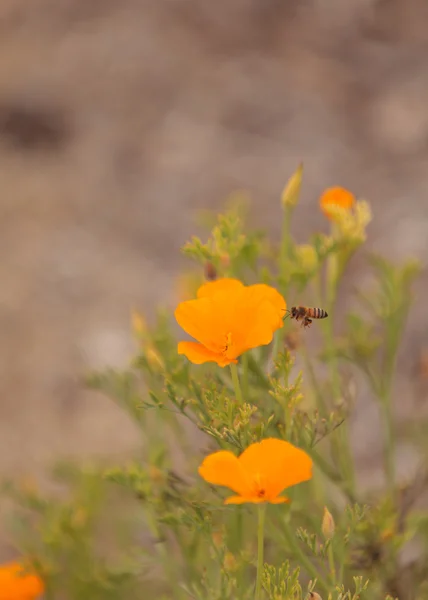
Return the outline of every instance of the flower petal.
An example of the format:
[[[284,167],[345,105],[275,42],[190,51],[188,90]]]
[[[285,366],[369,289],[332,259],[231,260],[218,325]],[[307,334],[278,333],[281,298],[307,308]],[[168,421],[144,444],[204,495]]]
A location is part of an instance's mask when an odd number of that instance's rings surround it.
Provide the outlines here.
[[[245,332],[245,336],[242,342],[242,352],[256,347],[270,344],[273,338],[274,330],[272,326],[273,320],[275,316],[272,312],[272,307],[267,302],[265,305],[265,310],[261,310],[254,315],[252,321],[247,321],[248,325]]]
[[[275,504],[290,503],[290,499],[288,497],[284,496],[279,496],[275,497],[268,501],[272,504]]]
[[[273,332],[283,325],[284,310],[286,305],[284,300],[275,289],[264,285],[248,286],[231,294],[219,294],[213,299],[224,316],[224,322],[228,327],[227,331],[231,333],[231,343],[228,347],[227,356],[236,358],[244,352],[257,346],[269,344],[272,340]]]
[[[335,187],[331,187],[324,191],[320,198],[320,207],[323,213],[330,219],[334,219],[334,213],[330,209],[332,206],[344,209],[348,211],[355,205],[355,196],[349,191],[341,187],[337,186]]]
[[[0,599],[17,599],[34,600],[40,596],[44,591],[44,585],[41,579],[35,574],[27,572],[19,562],[11,562],[0,566]]]
[[[266,322],[270,323],[273,331],[274,331],[283,326],[283,319],[286,308],[286,302],[280,293],[273,287],[263,284],[258,284],[247,287],[248,300],[247,301],[255,307],[257,306],[260,308],[265,305],[266,302],[270,302],[271,308],[267,313],[266,306],[264,310]]]
[[[265,300],[256,308],[246,307],[241,309],[241,318],[244,322],[242,329],[242,338],[241,342],[243,349],[242,351],[268,344],[272,341],[274,332],[279,328],[283,326],[283,316],[285,313],[280,314],[269,301]]]
[[[272,304],[278,311],[280,313],[286,309],[286,304],[285,300],[278,290],[272,287],[265,284],[256,284],[248,287],[248,289],[254,299],[259,298],[262,300],[269,300]]]
[[[226,451],[219,451],[207,456],[202,463],[198,471],[201,477],[211,484],[223,486],[229,488],[241,496],[246,497],[251,496],[251,482],[240,461],[232,452]]]
[[[223,367],[231,363],[237,363],[237,359],[229,359],[223,354],[215,353],[204,346],[196,342],[189,342],[183,341],[178,344],[178,353],[186,356],[193,364],[202,364],[208,362],[214,362]]]
[[[236,320],[242,305],[240,298],[245,287],[229,292],[219,292],[212,297],[205,297],[180,303],[175,310],[175,317],[180,326],[189,334],[211,351],[219,354],[224,352],[229,338],[236,339],[235,331],[241,332],[240,320]],[[234,360],[242,351],[237,353],[231,353],[227,355]]]
[[[215,344],[217,329],[213,327],[213,311],[212,302],[207,298],[201,298],[203,299],[191,300],[180,303],[177,307],[174,314],[177,321],[184,331],[194,338],[206,347],[214,352],[221,352],[221,346]]]
[[[248,447],[239,458],[244,470],[250,473],[255,481],[265,489],[266,498],[270,501],[278,497],[282,490],[312,478],[312,460],[306,452],[283,440],[273,438],[269,438]]]
[[[279,496],[268,500],[266,498],[262,498],[258,496],[245,497],[243,496],[232,496],[227,498],[223,503],[227,505],[232,504],[237,504],[250,503],[259,504],[268,502],[272,504],[277,504],[288,503],[291,501],[287,497],[283,496]]]
[[[211,297],[220,292],[230,292],[238,290],[244,288],[244,284],[240,281],[236,279],[228,278],[224,278],[209,282],[208,282],[199,287],[197,294],[197,298]]]
[[[229,504],[237,504],[250,503],[259,504],[267,502],[266,498],[262,498],[253,495],[254,496],[232,496],[225,499],[224,504],[228,505]]]
[[[269,344],[272,340],[274,331],[283,326],[283,318],[286,305],[285,301],[275,288],[262,284],[245,287],[239,280],[225,278],[215,281],[206,283],[198,289],[198,299],[180,303],[175,312],[176,320],[185,331],[213,354],[225,356],[220,362],[205,354],[203,362],[199,353],[198,364],[212,359],[222,366],[234,362],[244,352],[257,346]]]
[[[246,498],[247,497],[241,496],[231,496],[227,498],[226,498],[224,502],[225,505],[234,504],[241,504],[246,503],[251,501]]]

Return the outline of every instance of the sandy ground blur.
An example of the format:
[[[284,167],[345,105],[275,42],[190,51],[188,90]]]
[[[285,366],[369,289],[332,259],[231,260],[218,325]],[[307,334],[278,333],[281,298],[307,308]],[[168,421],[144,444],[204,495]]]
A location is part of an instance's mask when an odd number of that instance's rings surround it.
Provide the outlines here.
[[[301,159],[305,163],[304,197],[294,224],[299,239],[326,225],[317,209],[317,197],[324,186],[343,184],[372,202],[375,218],[370,230],[370,247],[397,259],[413,254],[425,263],[428,252],[428,5],[425,0],[305,0],[223,0],[219,2],[185,0],[2,0],[0,7],[0,330],[0,472],[10,474],[40,473],[53,460],[66,455],[87,457],[131,452],[140,441],[131,423],[107,399],[83,390],[80,379],[86,368],[125,364],[134,350],[129,328],[129,311],[133,305],[151,315],[156,304],[174,306],[177,269],[184,264],[178,249],[195,230],[196,210],[221,207],[228,194],[246,188],[254,200],[253,222],[278,236],[278,200],[283,184]],[[428,321],[424,298],[428,291],[428,279],[424,273],[418,286],[418,297],[406,335],[397,380],[397,412],[402,417],[427,412],[427,386],[417,384],[414,373],[420,350],[428,347]],[[361,394],[355,417],[354,443],[366,481],[376,483],[380,472],[373,458],[380,446],[376,410]],[[364,284],[368,276],[358,259],[342,295],[345,304],[352,286]],[[398,460],[405,471],[415,460],[411,451],[403,446]]]

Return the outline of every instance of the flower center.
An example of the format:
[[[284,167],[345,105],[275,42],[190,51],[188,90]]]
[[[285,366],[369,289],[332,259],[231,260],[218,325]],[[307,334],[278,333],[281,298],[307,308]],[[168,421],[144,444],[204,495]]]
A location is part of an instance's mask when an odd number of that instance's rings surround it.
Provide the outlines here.
[[[226,335],[226,340],[225,345],[222,352],[226,356],[228,351],[232,345],[232,333],[230,332],[229,331]]]
[[[264,478],[261,473],[256,473],[254,477],[255,487],[255,495],[259,498],[266,498],[267,492],[265,483]]]

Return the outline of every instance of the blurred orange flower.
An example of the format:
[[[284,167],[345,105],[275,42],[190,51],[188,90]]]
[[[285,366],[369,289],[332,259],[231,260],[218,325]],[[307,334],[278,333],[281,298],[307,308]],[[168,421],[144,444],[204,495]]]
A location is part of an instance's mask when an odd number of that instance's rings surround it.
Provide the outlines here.
[[[230,451],[218,451],[206,457],[199,468],[199,473],[203,479],[212,484],[228,487],[237,494],[226,499],[224,504],[261,503],[267,502],[275,504],[289,502],[288,498],[278,495],[285,489],[312,478],[312,460],[306,452],[283,440],[273,438],[269,438],[257,443],[251,444],[238,458]]]
[[[178,353],[183,354],[193,363],[200,364],[207,362],[216,362],[221,368],[231,363],[237,363],[237,357],[249,349],[270,343],[276,330],[283,326],[283,319],[286,302],[276,289],[263,284],[246,286],[236,279],[223,278],[203,284],[197,291],[197,299],[180,303],[175,310],[175,316],[178,324],[198,342],[179,342]]]
[[[22,564],[18,562],[10,562],[0,566],[0,600],[34,600],[39,597],[44,591],[44,586],[42,581],[37,575],[29,573],[25,570]]]
[[[338,208],[347,211],[351,210],[355,204],[356,200],[353,194],[344,188],[340,187],[331,187],[324,191],[320,198],[320,206],[323,213],[331,220],[335,220],[335,209]]]

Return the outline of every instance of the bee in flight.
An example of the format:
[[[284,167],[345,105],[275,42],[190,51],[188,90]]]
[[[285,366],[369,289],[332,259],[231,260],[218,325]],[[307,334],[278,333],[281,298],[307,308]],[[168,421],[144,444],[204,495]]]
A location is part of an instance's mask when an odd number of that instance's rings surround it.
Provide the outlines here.
[[[328,313],[324,309],[318,308],[310,308],[303,306],[296,306],[291,308],[291,310],[287,310],[284,318],[290,317],[292,319],[296,319],[296,321],[301,321],[301,325],[305,328],[310,326],[313,319],[323,319],[328,317]]]

